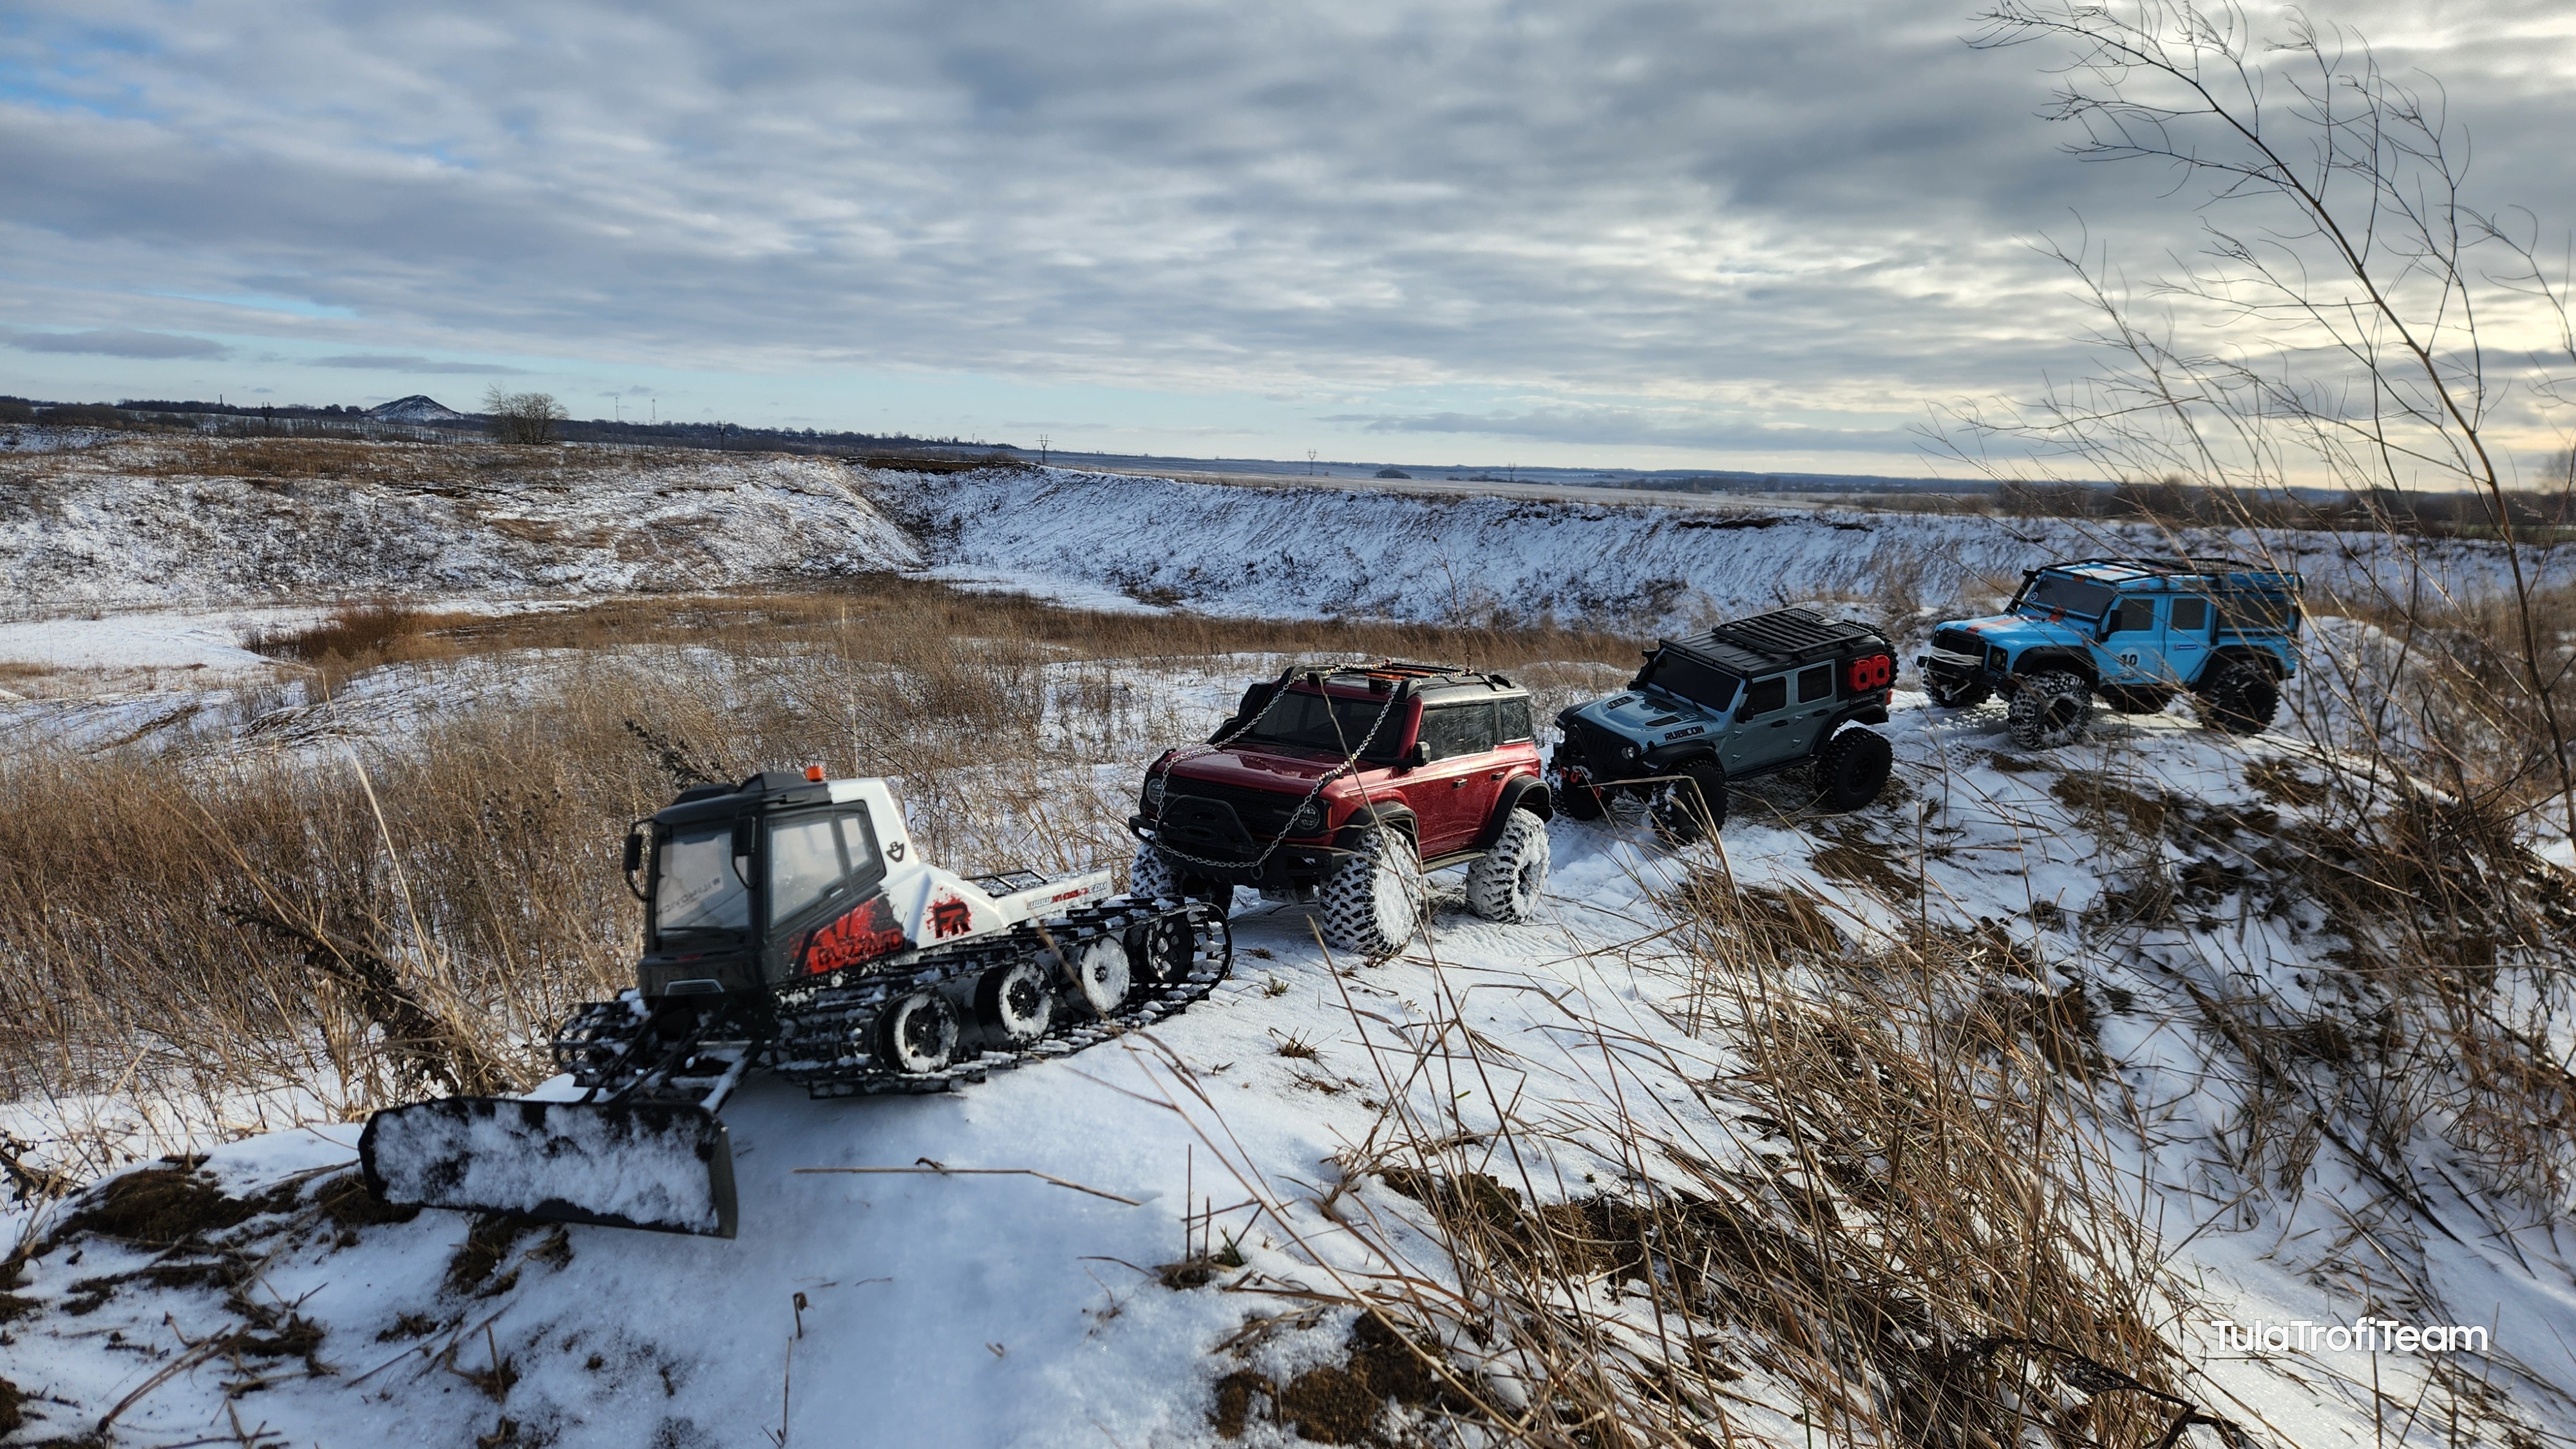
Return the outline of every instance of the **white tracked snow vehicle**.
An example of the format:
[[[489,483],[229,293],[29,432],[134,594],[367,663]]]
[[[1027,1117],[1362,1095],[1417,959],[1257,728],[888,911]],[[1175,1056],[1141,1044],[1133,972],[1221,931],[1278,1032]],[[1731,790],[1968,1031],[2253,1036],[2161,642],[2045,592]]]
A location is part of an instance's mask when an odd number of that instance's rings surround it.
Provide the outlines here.
[[[692,788],[628,834],[625,863],[629,886],[647,908],[637,988],[579,1009],[551,1042],[554,1061],[582,1091],[576,1100],[449,1097],[373,1114],[359,1148],[365,1182],[382,1201],[732,1238],[737,1217],[729,1140],[715,1114],[748,1068],[759,1066],[823,1096],[943,1091],[1023,1063],[1063,1055],[1181,1010],[1206,995],[1231,967],[1226,917],[1204,903],[1117,898],[1107,870],[1050,879],[1025,871],[964,878],[921,861],[885,781],[823,779],[820,767]]]

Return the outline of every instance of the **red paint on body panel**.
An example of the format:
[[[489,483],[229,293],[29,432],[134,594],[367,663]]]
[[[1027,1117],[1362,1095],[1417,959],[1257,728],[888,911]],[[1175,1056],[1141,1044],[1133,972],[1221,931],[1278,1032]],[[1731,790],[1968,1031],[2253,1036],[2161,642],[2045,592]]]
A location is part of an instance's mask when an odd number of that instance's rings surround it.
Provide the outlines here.
[[[896,921],[888,899],[880,893],[817,930],[808,938],[803,953],[802,972],[809,975],[841,969],[904,949],[909,943]]]

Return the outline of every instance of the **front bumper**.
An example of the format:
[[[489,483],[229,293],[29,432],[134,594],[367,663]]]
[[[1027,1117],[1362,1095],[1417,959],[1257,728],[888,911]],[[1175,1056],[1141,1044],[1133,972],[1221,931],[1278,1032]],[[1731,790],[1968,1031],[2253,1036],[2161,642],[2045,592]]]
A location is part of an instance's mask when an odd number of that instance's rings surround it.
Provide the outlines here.
[[[1321,839],[1282,841],[1263,858],[1260,845],[1246,839],[1205,839],[1194,833],[1186,838],[1176,831],[1158,830],[1149,816],[1130,815],[1127,826],[1133,836],[1163,852],[1181,874],[1219,884],[1293,893],[1319,886],[1344,859],[1356,853],[1353,849]]]

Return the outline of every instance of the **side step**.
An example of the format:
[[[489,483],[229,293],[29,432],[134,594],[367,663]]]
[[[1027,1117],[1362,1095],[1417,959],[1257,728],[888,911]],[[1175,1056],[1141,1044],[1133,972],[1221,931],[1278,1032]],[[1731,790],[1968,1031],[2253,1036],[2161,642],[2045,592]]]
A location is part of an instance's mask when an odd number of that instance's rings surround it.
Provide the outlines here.
[[[387,1203],[507,1213],[547,1220],[734,1238],[738,1211],[728,1132],[711,1110],[692,1104],[548,1102],[506,1098],[455,1097],[379,1111],[371,1116],[359,1143],[362,1172],[369,1191]]]

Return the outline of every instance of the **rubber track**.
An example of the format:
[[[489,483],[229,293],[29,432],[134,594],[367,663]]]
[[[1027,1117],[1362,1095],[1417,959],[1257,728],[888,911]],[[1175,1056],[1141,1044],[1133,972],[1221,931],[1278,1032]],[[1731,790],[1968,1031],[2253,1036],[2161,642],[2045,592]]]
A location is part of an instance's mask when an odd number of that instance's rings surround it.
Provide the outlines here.
[[[842,987],[802,986],[775,994],[778,1034],[761,1047],[761,1066],[806,1087],[813,1098],[944,1092],[1027,1063],[1062,1057],[1177,1014],[1208,995],[1230,973],[1232,948],[1228,919],[1202,902],[1166,906],[1129,900],[1075,912],[1043,928],[1033,925],[920,954],[907,967]],[[1094,939],[1123,937],[1129,928],[1159,917],[1188,917],[1192,933],[1191,969],[1179,980],[1136,987],[1119,1015],[1104,1020],[1059,1010],[1058,1024],[1036,1042],[1011,1051],[987,1051],[934,1074],[890,1073],[876,1067],[870,1055],[846,1050],[851,1043],[873,1041],[876,1019],[888,1003],[923,987],[970,982],[988,969],[1055,949],[1070,957]],[[555,1061],[585,1086],[620,1085],[610,1068],[647,1019],[628,1000],[585,1004],[553,1042]],[[677,1076],[663,1090],[638,1093],[638,1098],[692,1097],[696,1079]]]

